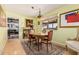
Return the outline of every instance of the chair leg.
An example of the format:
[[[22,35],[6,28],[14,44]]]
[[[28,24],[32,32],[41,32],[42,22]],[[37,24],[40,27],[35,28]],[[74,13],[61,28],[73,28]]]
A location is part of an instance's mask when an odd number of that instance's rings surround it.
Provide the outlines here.
[[[48,43],[47,45],[47,54],[48,52]]]
[[[41,39],[41,50],[43,46],[42,41]]]
[[[67,44],[66,46],[66,51],[68,51]]]
[[[38,52],[39,50],[39,37],[38,39]]]
[[[47,41],[47,54],[48,52],[48,39]]]

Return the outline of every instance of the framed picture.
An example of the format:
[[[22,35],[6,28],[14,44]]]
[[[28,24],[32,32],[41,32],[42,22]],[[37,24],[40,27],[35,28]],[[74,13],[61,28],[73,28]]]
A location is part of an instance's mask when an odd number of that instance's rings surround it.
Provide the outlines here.
[[[6,15],[4,14],[0,14],[0,27],[6,27]]]
[[[26,27],[28,27],[32,25],[33,24],[33,20],[29,19],[26,19]]]
[[[79,27],[79,9],[75,9],[77,10],[74,10],[60,14],[60,27],[63,28],[74,28],[72,27],[76,28],[74,27]]]

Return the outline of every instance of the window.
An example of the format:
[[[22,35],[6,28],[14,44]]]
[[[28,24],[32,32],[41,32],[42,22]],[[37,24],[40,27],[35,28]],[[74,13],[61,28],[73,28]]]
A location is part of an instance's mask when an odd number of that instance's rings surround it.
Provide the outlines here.
[[[53,28],[53,24],[51,23],[49,24],[48,25],[49,30],[50,29]]]
[[[46,23],[46,21],[42,23],[42,29],[52,29],[56,30],[57,28],[57,20],[53,21],[49,21],[51,22],[47,21]]]
[[[57,23],[48,23],[48,29],[57,29]]]

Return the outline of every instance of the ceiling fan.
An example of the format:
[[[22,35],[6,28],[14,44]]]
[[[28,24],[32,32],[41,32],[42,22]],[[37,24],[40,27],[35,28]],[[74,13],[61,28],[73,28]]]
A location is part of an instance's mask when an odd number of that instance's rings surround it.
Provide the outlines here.
[[[41,18],[42,17],[40,8],[39,7],[39,12],[37,13],[39,13],[37,17],[37,18]],[[34,9],[33,5],[31,8]]]

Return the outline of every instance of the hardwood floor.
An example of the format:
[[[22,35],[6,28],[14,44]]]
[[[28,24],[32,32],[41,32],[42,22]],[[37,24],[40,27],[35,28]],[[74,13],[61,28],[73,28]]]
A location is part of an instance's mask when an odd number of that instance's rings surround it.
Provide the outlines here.
[[[12,39],[8,40],[4,49],[2,55],[26,55],[28,53],[26,52],[25,52],[22,45],[21,44],[20,40],[18,39]],[[64,54],[62,55],[71,55],[68,51],[64,51]]]
[[[26,54],[23,48],[19,39],[9,39],[11,40],[7,40],[9,41],[7,42],[2,54],[5,55],[25,55]]]
[[[64,51],[64,55],[73,55],[67,51]]]

